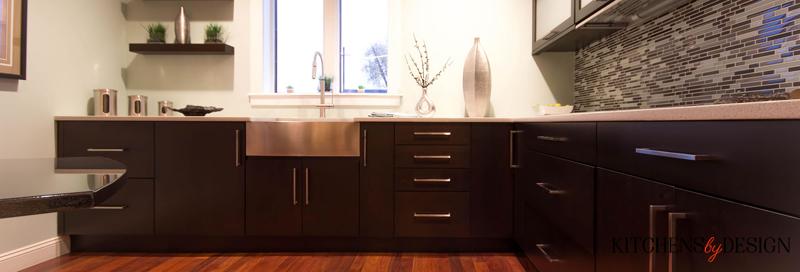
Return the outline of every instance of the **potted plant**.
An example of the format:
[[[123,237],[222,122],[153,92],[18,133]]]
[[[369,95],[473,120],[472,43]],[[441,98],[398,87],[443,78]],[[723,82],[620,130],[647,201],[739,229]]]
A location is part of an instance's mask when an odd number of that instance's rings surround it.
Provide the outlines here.
[[[333,81],[333,77],[331,76],[325,76],[321,78],[324,80],[325,88],[325,92],[333,91],[332,90],[331,85]]]
[[[288,85],[286,88],[286,92],[289,93],[294,93],[294,89],[292,85]]]
[[[164,25],[160,23],[154,23],[156,24],[151,24],[146,26],[145,28],[148,34],[148,36],[147,43],[158,44],[165,44],[166,29]]]
[[[219,24],[211,23],[206,26],[205,31],[205,43],[208,44],[218,44],[223,43],[222,38],[221,40],[221,35],[223,31],[223,27]]]
[[[365,87],[363,85],[359,85],[358,88],[358,93],[364,93],[365,91]]]

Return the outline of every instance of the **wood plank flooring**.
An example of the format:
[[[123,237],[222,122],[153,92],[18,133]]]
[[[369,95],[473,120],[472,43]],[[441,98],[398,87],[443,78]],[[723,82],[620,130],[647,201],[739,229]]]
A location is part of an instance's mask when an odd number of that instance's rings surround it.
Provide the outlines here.
[[[353,253],[253,253],[231,254],[138,254],[116,253],[73,253],[46,262],[22,271],[63,271],[67,272],[78,271],[224,271],[377,271],[411,271],[415,272],[440,271],[526,271],[513,253]]]

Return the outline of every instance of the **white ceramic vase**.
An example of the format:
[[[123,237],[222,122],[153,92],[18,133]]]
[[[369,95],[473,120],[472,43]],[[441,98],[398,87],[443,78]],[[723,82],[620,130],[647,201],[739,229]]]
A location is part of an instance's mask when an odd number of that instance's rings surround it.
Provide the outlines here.
[[[480,37],[475,37],[473,46],[468,55],[465,62],[463,76],[463,88],[467,117],[486,117],[489,108],[491,93],[491,70],[488,58],[480,43]]]

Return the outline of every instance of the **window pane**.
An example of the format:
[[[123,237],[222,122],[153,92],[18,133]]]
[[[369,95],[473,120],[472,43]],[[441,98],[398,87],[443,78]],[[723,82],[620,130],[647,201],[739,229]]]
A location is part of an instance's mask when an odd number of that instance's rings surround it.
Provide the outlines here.
[[[312,71],[311,66],[315,51],[322,52],[323,44],[323,0],[275,0],[276,6],[276,26],[277,30],[276,37],[276,75],[278,92],[286,92],[287,86],[292,86],[296,92],[301,93],[317,92],[319,82],[311,78]]]
[[[345,92],[355,92],[359,85],[363,85],[369,92],[386,92],[388,81],[387,65],[388,23],[388,0],[341,0],[341,33],[344,56],[342,57],[343,67],[344,88]]]

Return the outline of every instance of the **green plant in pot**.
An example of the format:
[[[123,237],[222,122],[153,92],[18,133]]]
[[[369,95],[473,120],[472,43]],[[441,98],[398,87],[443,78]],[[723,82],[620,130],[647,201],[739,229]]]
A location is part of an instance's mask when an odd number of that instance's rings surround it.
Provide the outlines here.
[[[159,23],[154,23],[156,24],[151,24],[146,26],[145,28],[148,34],[148,37],[147,42],[150,43],[162,44],[165,43],[166,29],[166,28],[163,24]]]
[[[205,43],[210,44],[216,44],[223,43],[221,36],[222,36],[223,28],[221,25],[213,23],[210,24],[205,27]]]
[[[286,88],[286,92],[289,93],[294,93],[294,89],[292,85],[288,85]]]
[[[364,93],[365,91],[365,87],[363,85],[359,85],[357,90],[359,94],[360,93]]]
[[[326,76],[322,77],[322,79],[324,82],[325,87],[325,91],[328,92],[332,90],[331,86],[333,81],[333,77],[331,76]]]

